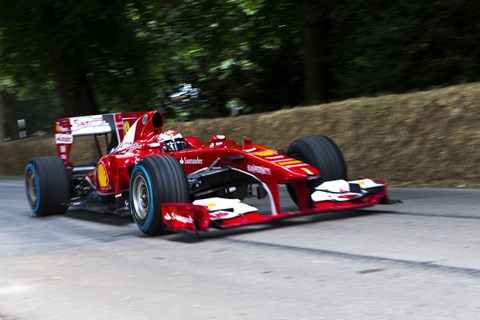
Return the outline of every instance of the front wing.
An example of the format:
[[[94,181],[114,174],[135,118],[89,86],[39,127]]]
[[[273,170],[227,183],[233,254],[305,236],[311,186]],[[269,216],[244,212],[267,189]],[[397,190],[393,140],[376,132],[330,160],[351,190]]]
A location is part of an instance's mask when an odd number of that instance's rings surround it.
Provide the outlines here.
[[[326,182],[316,187],[311,196],[312,208],[308,209],[272,214],[260,213],[258,209],[237,199],[211,198],[197,200],[192,203],[168,203],[162,204],[162,217],[166,226],[175,231],[184,230],[196,232],[214,228],[221,229],[261,223],[276,219],[280,219],[331,211],[337,211],[357,209],[371,206],[381,203],[390,203],[385,180],[360,179],[353,181],[338,180]]]

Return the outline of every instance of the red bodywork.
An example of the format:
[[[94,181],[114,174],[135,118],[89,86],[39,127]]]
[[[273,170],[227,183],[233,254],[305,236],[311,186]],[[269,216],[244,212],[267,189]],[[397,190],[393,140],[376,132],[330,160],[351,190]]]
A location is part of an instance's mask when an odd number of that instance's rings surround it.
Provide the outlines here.
[[[270,148],[255,144],[248,138],[239,144],[220,135],[214,136],[207,142],[201,142],[195,137],[185,137],[185,150],[166,152],[158,138],[163,128],[163,116],[157,110],[144,113],[134,112],[105,115],[92,118],[81,117],[60,119],[56,125],[58,153],[68,167],[74,167],[69,158],[70,149],[75,131],[82,127],[104,126],[106,130],[108,124],[120,142],[114,151],[103,156],[94,168],[86,174],[86,178],[101,196],[115,196],[115,198],[124,198],[129,191],[131,171],[138,161],[145,157],[155,155],[167,155],[175,157],[182,165],[187,177],[212,165],[219,166],[226,165],[243,174],[251,176],[266,190],[270,203],[270,213],[250,212],[227,219],[220,219],[204,205],[169,203],[161,204],[165,224],[174,230],[205,230],[211,227],[224,228],[263,222],[273,219],[289,217],[327,211],[353,209],[375,205],[384,199],[388,199],[387,191],[385,186],[379,191],[356,199],[348,199],[348,192],[345,192],[346,201],[324,201],[311,204],[308,191],[307,181],[318,177],[320,174],[316,168]],[[296,192],[298,210],[293,212],[282,212],[278,186],[283,184],[287,184]],[[76,121],[77,125],[73,128],[72,123]]]

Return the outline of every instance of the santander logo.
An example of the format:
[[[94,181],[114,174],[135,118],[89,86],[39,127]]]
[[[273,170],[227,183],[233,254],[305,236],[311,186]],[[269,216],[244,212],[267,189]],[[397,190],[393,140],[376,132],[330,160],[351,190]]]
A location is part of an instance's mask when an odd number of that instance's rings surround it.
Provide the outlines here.
[[[179,163],[183,165],[184,164],[203,164],[203,159],[202,159],[197,156],[196,158],[190,158],[184,157],[180,158]]]
[[[187,224],[193,224],[193,220],[190,216],[186,216],[188,217],[178,215],[172,212],[173,213],[166,213],[164,217],[166,221],[174,220]]]

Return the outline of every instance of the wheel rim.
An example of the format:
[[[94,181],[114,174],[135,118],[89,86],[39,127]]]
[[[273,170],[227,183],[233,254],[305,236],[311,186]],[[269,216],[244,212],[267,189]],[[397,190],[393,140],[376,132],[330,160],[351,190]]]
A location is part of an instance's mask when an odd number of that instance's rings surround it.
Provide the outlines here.
[[[35,173],[32,167],[29,167],[27,171],[27,192],[29,200],[32,206],[36,207],[37,197],[37,181]]]
[[[133,206],[135,214],[141,219],[145,219],[149,211],[150,203],[150,194],[149,190],[148,185],[145,179],[142,175],[137,175],[134,180],[133,187]]]

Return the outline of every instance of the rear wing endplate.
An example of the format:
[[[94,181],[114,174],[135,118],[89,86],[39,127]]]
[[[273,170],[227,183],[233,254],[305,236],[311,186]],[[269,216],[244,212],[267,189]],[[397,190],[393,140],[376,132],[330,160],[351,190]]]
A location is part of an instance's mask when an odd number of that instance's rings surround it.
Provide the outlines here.
[[[116,113],[96,115],[83,116],[63,118],[55,121],[55,140],[57,147],[58,156],[64,161],[67,166],[73,166],[69,158],[71,147],[76,136],[101,135],[111,133],[111,142],[108,147],[115,148],[123,138],[130,128],[138,118],[142,116],[145,112],[125,112],[123,113]]]

